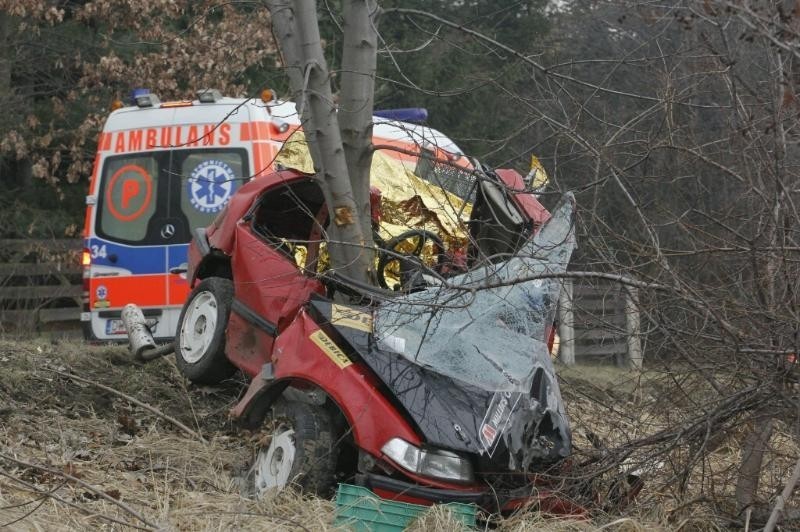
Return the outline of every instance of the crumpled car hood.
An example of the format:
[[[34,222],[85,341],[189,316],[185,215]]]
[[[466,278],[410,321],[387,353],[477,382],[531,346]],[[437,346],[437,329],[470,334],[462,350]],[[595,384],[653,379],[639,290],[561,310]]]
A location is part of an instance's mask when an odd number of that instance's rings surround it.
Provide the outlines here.
[[[516,257],[448,279],[448,284],[401,296],[380,305],[375,311],[373,332],[333,325],[341,339],[349,343],[386,386],[389,397],[396,399],[419,429],[427,443],[435,447],[483,455],[496,465],[506,461],[508,469],[519,471],[566,457],[570,453],[571,433],[546,340],[553,318],[560,288],[559,274],[563,274],[575,245],[573,222],[574,199],[568,195],[555,210],[552,217]],[[330,319],[329,303],[314,302],[321,319]]]
[[[567,456],[570,452],[571,435],[566,417],[558,408],[560,397],[556,384],[544,373],[539,384],[542,398],[547,398],[541,402],[526,394],[518,392],[491,392],[414,364],[393,353],[374,349],[363,359],[388,387],[419,428],[428,444],[440,448],[488,456],[493,462],[506,461],[509,470],[529,470],[533,464],[551,463]]]
[[[398,402],[419,430],[428,444],[439,448],[482,455],[506,461],[510,470],[527,470],[535,463],[550,463],[569,455],[571,436],[568,420],[559,407],[561,398],[554,376],[542,370],[535,382],[536,388],[533,394],[517,392],[492,392],[413,363],[397,353],[377,348],[373,335],[367,331],[338,323],[332,316],[332,307],[342,307],[320,299],[311,301],[311,308],[317,320],[338,343],[352,348],[387,387],[387,395]]]

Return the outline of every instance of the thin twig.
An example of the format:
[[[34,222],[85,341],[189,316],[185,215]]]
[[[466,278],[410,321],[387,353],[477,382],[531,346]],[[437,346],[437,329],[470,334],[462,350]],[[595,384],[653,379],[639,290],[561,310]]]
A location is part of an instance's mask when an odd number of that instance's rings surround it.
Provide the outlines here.
[[[78,478],[61,471],[23,461],[2,453],[0,453],[0,458],[10,462],[15,463],[21,466],[36,469],[54,475],[62,477],[81,486],[133,516],[146,525],[154,529],[159,529],[160,527],[142,515],[137,511],[125,503],[114,498],[84,481]]]
[[[792,475],[785,486],[781,494],[777,499],[768,521],[764,529],[764,532],[773,532],[780,516],[784,508],[785,502],[791,495],[800,478],[800,458],[797,459]]]
[[[159,417],[173,424],[188,434],[198,439],[204,443],[208,443],[201,435],[176,419],[165,414],[154,407],[120,391],[114,389],[104,385],[72,374],[59,371],[51,368],[50,371],[67,378],[80,382],[86,383],[123,398],[130,402],[147,410]]]
[[[4,472],[0,470],[0,476],[4,476],[14,482],[20,484],[33,493],[40,494],[48,497],[56,501],[83,512],[89,514],[89,517],[96,517],[128,527],[135,529],[148,531],[152,528],[144,527],[123,521],[107,515],[96,512],[96,511],[87,509],[70,501],[64,499],[55,494],[55,490],[49,491],[40,490],[34,485]]]
[[[37,511],[47,500],[49,496],[63,487],[67,483],[65,481],[48,492],[41,493],[41,496],[36,499],[19,504],[7,506],[0,508],[4,510],[23,507],[38,502],[38,504],[21,516],[14,519],[8,522],[0,524],[0,529],[5,529],[13,525],[26,519]]]

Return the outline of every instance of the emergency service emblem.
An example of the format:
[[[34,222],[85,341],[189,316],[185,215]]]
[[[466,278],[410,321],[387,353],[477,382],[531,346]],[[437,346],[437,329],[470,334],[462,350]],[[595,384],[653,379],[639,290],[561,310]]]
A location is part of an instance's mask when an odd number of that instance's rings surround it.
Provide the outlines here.
[[[217,213],[224,207],[234,190],[235,176],[231,167],[223,161],[217,160],[206,160],[194,168],[188,181],[188,192],[191,205],[196,209],[204,213]]]

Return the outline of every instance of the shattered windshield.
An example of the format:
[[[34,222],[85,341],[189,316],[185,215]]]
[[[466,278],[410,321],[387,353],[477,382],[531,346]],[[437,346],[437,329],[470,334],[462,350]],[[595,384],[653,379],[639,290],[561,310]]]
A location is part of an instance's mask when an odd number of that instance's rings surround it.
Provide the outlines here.
[[[542,365],[552,368],[546,336],[552,324],[561,284],[560,274],[564,273],[575,245],[573,221],[574,198],[567,194],[553,212],[552,217],[514,258],[495,264],[487,264],[461,275],[450,278],[441,286],[432,287],[400,297],[380,306],[376,312],[374,333],[380,349],[395,351],[416,364],[429,367],[439,373],[491,391],[529,392],[535,369]]]

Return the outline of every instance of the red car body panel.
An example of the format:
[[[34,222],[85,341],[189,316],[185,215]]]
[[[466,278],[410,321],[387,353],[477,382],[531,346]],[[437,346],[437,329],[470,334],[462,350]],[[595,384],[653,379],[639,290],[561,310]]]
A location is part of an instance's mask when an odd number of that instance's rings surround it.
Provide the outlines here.
[[[530,191],[526,190],[523,178],[516,170],[510,169],[497,169],[495,172],[502,182],[510,191],[513,199],[520,208],[534,223],[535,227],[539,227],[552,217],[549,212],[536,198]]]
[[[287,380],[313,384],[326,391],[332,400],[339,405],[351,428],[355,442],[361,449],[378,458],[382,456],[381,447],[392,438],[401,438],[417,446],[422,442],[417,433],[380,391],[378,381],[360,363],[351,363],[341,369],[328,354],[308,338],[321,329],[305,310],[300,310],[293,322],[276,338],[271,357],[264,356],[262,364],[271,359],[273,376],[276,381]],[[232,412],[234,418],[243,415],[252,400],[259,394],[249,391]],[[256,375],[250,387],[263,388],[266,382],[262,375]],[[347,409],[344,405],[359,405],[358,410]]]
[[[324,294],[324,287],[318,280],[303,275],[295,264],[254,235],[250,226],[246,224],[239,224],[234,230],[236,245],[232,253],[231,262],[234,275],[234,294],[237,301],[268,322],[276,333],[282,331],[295,316],[300,307],[308,301],[312,293]],[[258,373],[264,363],[270,361],[273,348],[273,335],[250,323],[233,312],[226,335],[229,346],[226,350],[229,359],[252,378]]]
[[[273,348],[275,337],[253,326],[238,314],[231,312],[226,332],[226,352],[232,363],[250,377],[255,377],[261,370],[264,363],[269,361]]]

